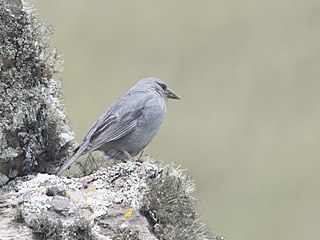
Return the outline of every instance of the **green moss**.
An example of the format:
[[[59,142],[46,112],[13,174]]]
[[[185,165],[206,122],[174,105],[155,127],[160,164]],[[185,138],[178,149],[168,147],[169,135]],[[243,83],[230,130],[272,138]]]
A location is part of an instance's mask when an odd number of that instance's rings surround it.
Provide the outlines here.
[[[0,116],[0,172],[11,178],[34,171],[39,172],[52,172],[58,163],[68,156],[73,137],[68,125],[61,102],[61,82],[54,79],[54,74],[62,70],[62,59],[57,53],[55,49],[49,49],[49,36],[53,31],[52,27],[39,22],[36,18],[36,12],[25,1],[17,0],[0,0]]]
[[[67,233],[68,231],[68,239],[83,240],[89,240],[93,239],[91,233],[92,224],[91,224],[89,220],[83,217],[81,217],[75,221],[74,222],[66,231]]]
[[[49,219],[47,215],[43,214],[35,214],[35,216],[31,219],[33,220],[27,223],[27,224],[33,231],[34,236],[39,239],[61,239],[61,234],[62,226],[60,221],[52,221],[52,219]]]
[[[26,215],[22,208],[18,207],[16,213],[15,219],[17,222],[24,223],[32,229],[35,239],[58,239],[81,240],[88,240],[93,239],[91,233],[92,224],[89,220],[80,215],[74,220],[70,220],[69,225],[64,227],[59,217],[48,213],[49,212],[37,213],[33,213],[32,216]]]
[[[135,229],[132,229],[132,227],[126,227],[114,226],[113,230],[112,228],[112,233],[110,234],[112,238],[112,239],[117,240],[143,240],[139,235],[139,231]]]
[[[149,181],[149,189],[144,197],[140,211],[148,220],[155,235],[160,239],[190,239],[194,240],[199,239],[214,239],[207,226],[201,223],[195,209],[195,199],[192,195],[195,188],[194,182],[176,166],[172,165],[168,165],[158,177]]]

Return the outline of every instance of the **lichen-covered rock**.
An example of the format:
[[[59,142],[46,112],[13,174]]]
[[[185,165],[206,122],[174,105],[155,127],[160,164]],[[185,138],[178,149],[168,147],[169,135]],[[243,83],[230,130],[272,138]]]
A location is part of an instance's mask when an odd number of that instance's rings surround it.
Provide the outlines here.
[[[31,175],[13,180],[0,190],[0,214],[7,217],[0,218],[0,231],[5,237],[11,233],[6,231],[6,226],[12,222],[12,226],[17,227],[17,232],[23,226],[27,226],[34,236],[38,236],[42,239],[160,239],[192,240],[214,239],[206,226],[200,222],[196,213],[192,193],[194,189],[194,185],[183,172],[172,165],[166,166],[162,164],[150,163],[151,159],[143,162],[135,162],[119,163],[111,167],[101,169],[91,175],[80,178],[60,178],[54,175],[43,174]],[[15,209],[15,220],[3,214],[9,210]],[[15,225],[18,221],[21,225]]]
[[[11,205],[16,206],[18,219],[33,230],[33,232],[46,238],[55,239],[80,239],[79,235],[87,237],[82,239],[113,239],[117,237],[128,237],[125,239],[156,239],[150,231],[148,221],[139,211],[143,195],[147,188],[146,180],[151,176],[157,175],[159,171],[158,167],[147,162],[141,163],[121,163],[109,168],[102,169],[91,175],[81,178],[68,179],[46,174],[39,174],[33,177],[29,176],[21,179],[17,179],[11,182],[1,190],[5,199],[6,206]]]
[[[66,116],[60,102],[61,88],[59,80],[53,80],[53,75],[61,70],[62,60],[54,50],[48,48],[48,36],[52,31],[52,27],[44,25],[36,20],[34,10],[23,0],[0,0],[0,126],[0,173],[11,179],[31,172],[52,172],[56,165],[69,154],[69,149],[73,139],[73,135],[66,121]]]

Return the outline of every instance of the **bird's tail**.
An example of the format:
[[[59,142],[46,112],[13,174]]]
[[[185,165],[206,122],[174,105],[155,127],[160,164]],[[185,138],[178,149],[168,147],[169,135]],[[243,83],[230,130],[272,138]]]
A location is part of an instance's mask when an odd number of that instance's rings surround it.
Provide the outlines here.
[[[73,154],[60,168],[56,173],[57,176],[59,176],[72,165],[72,163],[78,159],[83,153],[83,151],[84,151],[86,147],[82,144],[82,145],[81,145],[77,148]]]

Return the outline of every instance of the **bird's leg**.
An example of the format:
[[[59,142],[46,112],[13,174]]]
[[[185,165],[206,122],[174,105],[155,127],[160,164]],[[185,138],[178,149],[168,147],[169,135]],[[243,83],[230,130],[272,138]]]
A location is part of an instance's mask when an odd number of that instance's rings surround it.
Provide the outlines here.
[[[143,150],[142,150],[139,155],[137,160],[138,162],[142,162],[141,158],[144,152]]]
[[[139,165],[141,165],[141,163],[138,158],[138,161],[133,161],[135,159],[126,151],[121,151],[126,155],[127,159],[123,160],[123,162],[127,162],[127,160],[131,160],[132,161]],[[142,150],[142,152],[139,156],[139,158],[140,158],[143,152]]]
[[[127,160],[132,160],[132,156],[126,151],[122,151],[125,155],[125,156],[128,158],[122,161],[127,162]]]

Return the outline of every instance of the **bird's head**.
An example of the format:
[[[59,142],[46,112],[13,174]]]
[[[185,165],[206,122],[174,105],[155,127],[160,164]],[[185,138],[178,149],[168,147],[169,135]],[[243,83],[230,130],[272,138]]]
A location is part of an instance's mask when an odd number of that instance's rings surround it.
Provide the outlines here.
[[[181,99],[179,95],[169,88],[166,83],[159,79],[154,77],[151,77],[140,80],[137,84],[132,88],[138,89],[145,90],[150,90],[155,91],[165,98],[174,99]]]

